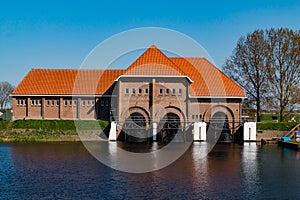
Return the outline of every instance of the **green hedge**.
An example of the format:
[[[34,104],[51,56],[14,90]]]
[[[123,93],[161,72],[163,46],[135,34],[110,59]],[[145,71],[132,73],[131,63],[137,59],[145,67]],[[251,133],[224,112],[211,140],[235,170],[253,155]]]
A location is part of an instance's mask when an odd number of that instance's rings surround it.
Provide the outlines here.
[[[285,131],[289,131],[293,128],[299,123],[297,122],[260,122],[258,123],[257,124],[257,130],[274,130]]]
[[[104,129],[108,124],[108,122],[106,121],[101,120],[97,121],[89,120],[80,120],[76,121],[70,120],[17,120],[13,122],[13,126],[12,127],[16,129],[26,129],[45,130],[49,131],[54,130],[59,130],[63,131],[72,130],[76,130],[76,125],[78,129],[90,130],[94,130],[99,129],[99,124],[102,129]]]
[[[6,130],[8,126],[9,122],[10,121],[0,121],[0,130]]]

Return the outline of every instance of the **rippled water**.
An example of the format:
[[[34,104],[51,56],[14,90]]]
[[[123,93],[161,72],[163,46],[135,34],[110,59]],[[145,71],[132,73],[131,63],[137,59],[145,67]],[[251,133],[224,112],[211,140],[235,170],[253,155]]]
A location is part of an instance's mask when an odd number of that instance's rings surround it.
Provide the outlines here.
[[[120,172],[107,167],[96,160],[87,152],[81,143],[32,143],[20,144],[0,144],[0,199],[267,199],[300,199],[300,152],[273,146],[258,146],[254,143],[241,145],[216,145],[206,158],[199,159],[199,151],[202,143],[194,143],[188,151],[176,162],[161,170],[143,174],[133,174]]]

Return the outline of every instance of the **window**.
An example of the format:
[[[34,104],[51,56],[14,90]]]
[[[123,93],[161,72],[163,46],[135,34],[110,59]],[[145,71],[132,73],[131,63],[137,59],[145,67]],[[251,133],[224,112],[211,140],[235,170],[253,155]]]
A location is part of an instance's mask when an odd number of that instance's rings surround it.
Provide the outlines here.
[[[33,107],[34,103],[34,100],[31,100],[31,104]]]
[[[178,89],[178,95],[182,95],[182,89],[180,89],[182,88]]]
[[[105,101],[101,100],[100,105],[103,106],[104,106],[104,102]]]
[[[142,93],[142,89],[140,87],[138,90],[138,94],[141,95]]]
[[[166,95],[169,95],[169,89],[167,87],[166,91]]]
[[[69,101],[69,105],[71,108],[72,104],[72,100]]]
[[[93,101],[92,99],[91,104],[93,107],[95,103],[94,104],[94,100]]]
[[[85,100],[82,100],[82,105],[84,108],[85,104]]]
[[[132,94],[135,94],[136,92],[134,87],[132,90]]]
[[[47,100],[47,106],[50,106],[50,102],[51,101]]]
[[[38,107],[39,106],[41,106],[41,100],[37,100]]]
[[[26,106],[26,100],[23,100],[23,105]]]
[[[88,100],[87,102],[87,106],[90,106],[90,101]]]
[[[194,115],[196,116],[196,119],[198,119],[198,115]]]
[[[163,89],[159,89],[159,95],[162,95],[163,93]]]
[[[67,100],[64,101],[64,106],[67,106]]]
[[[59,100],[56,100],[56,106],[59,106]]]
[[[196,116],[192,115],[192,119],[196,118],[194,117]]]
[[[55,103],[53,99],[51,102],[52,107],[53,106],[54,106]]]
[[[125,94],[129,94],[129,88],[126,88],[125,90]]]
[[[74,105],[76,108],[77,104],[77,100],[74,100]]]
[[[148,88],[145,88],[145,95],[148,95],[149,93],[149,92]]]
[[[105,101],[105,106],[109,106],[109,101]]]
[[[175,95],[176,93],[176,89],[173,88],[172,91],[172,95]]]

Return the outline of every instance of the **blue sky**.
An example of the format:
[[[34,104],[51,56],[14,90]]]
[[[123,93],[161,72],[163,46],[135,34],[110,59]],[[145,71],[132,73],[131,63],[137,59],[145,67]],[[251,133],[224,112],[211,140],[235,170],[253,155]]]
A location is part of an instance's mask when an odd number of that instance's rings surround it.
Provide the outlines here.
[[[205,48],[212,57],[218,67],[222,67],[226,58],[230,56],[239,37],[258,29],[286,27],[295,30],[300,30],[300,0],[296,1],[291,0],[281,1],[274,0],[230,1],[160,1],[156,0],[150,1],[70,1],[15,1],[1,1],[0,12],[0,58],[1,76],[0,81],[7,81],[17,85],[31,68],[78,68],[90,51],[102,41],[117,33],[130,29],[142,27],[160,27],[172,29],[183,33],[193,38]]]

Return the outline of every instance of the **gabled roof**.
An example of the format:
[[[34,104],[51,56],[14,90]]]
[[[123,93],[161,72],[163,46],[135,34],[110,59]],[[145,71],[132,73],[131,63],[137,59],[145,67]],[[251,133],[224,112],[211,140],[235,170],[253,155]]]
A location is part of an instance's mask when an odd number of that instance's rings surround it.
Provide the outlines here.
[[[121,75],[126,76],[185,76],[192,80],[190,92],[190,96],[203,97],[246,97],[243,88],[241,87],[228,77],[205,58],[180,58],[168,57],[162,53],[159,49],[154,46],[151,46],[135,61],[125,70],[78,70],[56,69],[32,69],[25,77],[13,92],[13,95],[104,95],[114,83]]]
[[[184,76],[185,74],[184,72],[165,55],[155,46],[153,45],[147,49],[142,55],[127,68],[124,74],[125,75],[146,75],[165,76]]]

